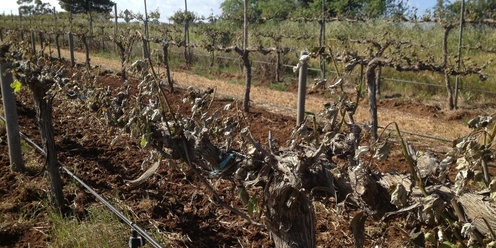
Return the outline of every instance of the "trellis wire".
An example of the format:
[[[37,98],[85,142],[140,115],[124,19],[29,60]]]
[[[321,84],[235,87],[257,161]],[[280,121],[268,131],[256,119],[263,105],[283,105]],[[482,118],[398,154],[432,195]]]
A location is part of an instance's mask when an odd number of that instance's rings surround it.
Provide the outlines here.
[[[447,86],[438,84],[421,82],[391,78],[384,78],[386,77],[380,79],[392,82],[412,84],[417,85],[431,86],[433,87],[444,88]],[[457,89],[469,92],[475,92],[487,94],[496,94],[496,91],[490,91],[482,90],[471,88],[460,87]],[[256,60],[252,60],[253,63],[272,65],[276,64],[271,62],[266,61]],[[218,56],[218,55],[214,57],[229,60],[240,60],[239,58],[226,56]],[[194,55],[200,57],[207,57],[210,55],[195,53],[191,53]],[[283,64],[280,66],[293,69],[294,65]],[[313,68],[309,67],[308,70],[313,71],[319,72],[322,70],[318,68]],[[333,70],[326,70],[326,72],[336,74],[337,72]],[[170,53],[180,54],[180,53],[172,50]],[[492,75],[491,73],[486,75]]]

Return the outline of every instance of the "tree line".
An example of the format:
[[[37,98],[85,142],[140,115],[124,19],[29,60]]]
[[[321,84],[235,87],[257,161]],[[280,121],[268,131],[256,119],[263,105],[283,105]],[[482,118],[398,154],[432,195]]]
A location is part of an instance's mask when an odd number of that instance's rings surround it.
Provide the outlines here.
[[[379,18],[417,16],[417,10],[409,5],[408,0],[248,0],[247,13],[249,22],[266,19],[273,19],[278,20],[292,18],[313,18],[325,16],[330,17],[363,18]],[[426,11],[425,15],[441,16],[445,17],[458,15],[462,7],[462,1],[468,18],[475,20],[480,19],[494,19],[496,15],[496,0],[459,0],[454,1],[438,0],[433,8]],[[76,14],[93,12],[110,14],[116,3],[110,0],[58,0],[62,10]],[[54,7],[41,0],[17,0],[20,15],[40,15],[53,13]],[[221,5],[221,19],[228,19],[243,20],[243,0],[224,0]],[[190,11],[177,10],[169,19],[174,22],[193,21],[199,19],[197,14]]]

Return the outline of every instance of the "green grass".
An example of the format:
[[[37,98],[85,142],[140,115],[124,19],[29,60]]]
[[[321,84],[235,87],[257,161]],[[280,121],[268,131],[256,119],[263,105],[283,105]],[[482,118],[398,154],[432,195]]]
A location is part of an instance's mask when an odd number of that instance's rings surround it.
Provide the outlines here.
[[[120,61],[120,57],[114,52],[111,52],[107,50],[100,50],[92,52],[92,56],[98,57],[102,57],[108,59],[118,61]]]
[[[88,208],[88,213],[84,220],[81,220],[75,217],[65,217],[58,213],[53,211],[49,213],[50,219],[52,223],[52,239],[48,242],[48,247],[127,247],[130,234],[130,229],[126,224],[121,222],[113,213],[103,206],[96,205]]]
[[[287,85],[283,83],[271,83],[270,85],[269,83],[269,88],[273,90],[282,91],[286,91],[287,89]]]

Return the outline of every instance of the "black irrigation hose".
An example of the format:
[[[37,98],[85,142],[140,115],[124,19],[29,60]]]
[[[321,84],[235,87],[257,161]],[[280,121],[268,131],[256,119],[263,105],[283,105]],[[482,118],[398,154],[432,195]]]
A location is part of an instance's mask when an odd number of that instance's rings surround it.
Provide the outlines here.
[[[84,187],[99,200],[105,205],[115,214],[135,231],[141,235],[141,237],[145,238],[152,246],[158,248],[163,247],[145,231],[135,223],[131,221],[122,213],[118,210],[88,185],[84,181],[79,178],[73,173],[65,166],[58,162],[62,169],[70,176],[78,182]],[[22,132],[19,132],[20,136],[45,157],[47,156],[44,150]],[[1,118],[5,123],[6,121],[3,116],[0,116],[0,120]]]

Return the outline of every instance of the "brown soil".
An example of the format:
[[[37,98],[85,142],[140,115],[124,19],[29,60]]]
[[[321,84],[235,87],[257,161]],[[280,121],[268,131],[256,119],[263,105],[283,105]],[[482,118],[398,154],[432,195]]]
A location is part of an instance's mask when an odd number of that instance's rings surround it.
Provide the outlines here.
[[[168,235],[170,247],[269,247],[273,246],[267,231],[256,228],[240,217],[213,203],[208,192],[196,178],[183,173],[180,167],[163,163],[155,174],[140,188],[130,188],[124,181],[134,179],[143,173],[140,166],[149,153],[140,149],[136,139],[121,138],[112,146],[108,126],[94,116],[89,115],[76,103],[56,102],[53,115],[60,161],[72,169],[77,169],[77,175],[105,197],[111,199],[117,196],[139,217],[138,224],[148,230],[155,229],[162,233],[174,233],[180,235]],[[43,211],[34,211],[37,222],[18,223],[18,214],[36,209],[46,197],[48,186],[45,178],[36,173],[21,175],[10,172],[6,137],[3,133],[0,137],[0,212],[0,247],[44,247],[50,239],[50,225]],[[380,126],[395,120],[402,130],[452,140],[467,134],[469,130],[463,122],[479,113],[462,110],[452,112],[446,111],[439,105],[429,105],[402,99],[381,99],[379,103]],[[283,92],[254,87],[251,94],[253,102],[251,113],[247,115],[255,139],[265,144],[270,129],[283,146],[289,139],[295,123],[293,115],[296,104],[296,92]],[[353,211],[340,209],[333,202],[315,203],[317,218],[317,246],[322,247],[352,247],[353,237],[350,228]],[[415,228],[406,216],[400,216],[385,223],[369,218],[366,224],[366,247],[408,247],[406,239],[398,229],[409,231]],[[174,72],[175,81],[184,85],[215,88],[218,94],[232,96],[241,100],[244,86],[230,84],[220,80],[210,80],[182,72]],[[33,109],[28,97],[18,101],[20,129],[39,144],[39,133],[36,126]],[[80,186],[78,192],[65,192],[66,203],[76,216],[84,216],[86,206],[98,202]],[[220,179],[210,181],[225,201],[240,209],[244,209],[236,193],[236,186],[229,180]],[[373,168],[384,172],[394,171],[407,172],[407,165],[396,147],[392,155],[387,161],[374,163]],[[327,100],[318,93],[311,93],[307,100],[307,110],[317,112]],[[449,143],[411,137],[412,140],[435,151],[444,151]],[[168,96],[174,109],[185,109],[182,99],[185,93],[181,90]],[[367,102],[362,100],[355,119],[364,123],[368,120]],[[94,57],[91,62],[111,68],[119,68],[119,63]],[[101,83],[113,86],[121,83],[118,77],[109,74],[102,77]],[[213,109],[222,107],[229,101],[220,99],[214,102]],[[64,180],[66,184],[71,180],[64,174]],[[124,234],[123,239],[127,239],[129,234]],[[81,54],[76,54],[79,59]]]

